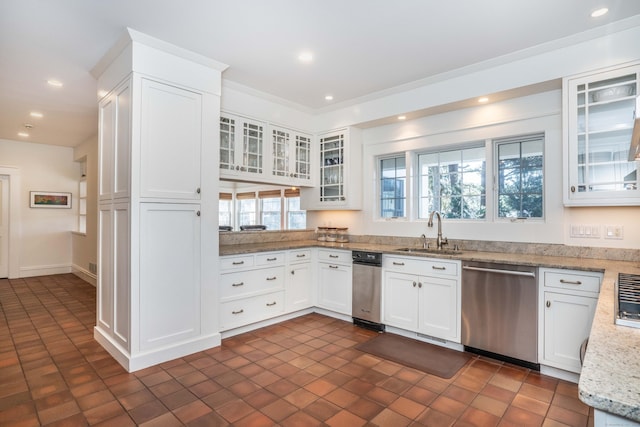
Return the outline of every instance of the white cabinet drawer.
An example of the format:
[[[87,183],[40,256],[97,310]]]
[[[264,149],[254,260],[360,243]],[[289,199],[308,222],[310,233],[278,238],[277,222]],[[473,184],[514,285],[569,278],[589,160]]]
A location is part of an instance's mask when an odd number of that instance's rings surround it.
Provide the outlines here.
[[[220,297],[221,301],[248,296],[284,289],[284,266],[277,267],[265,268],[254,270],[229,273],[221,275],[220,290]]]
[[[284,312],[284,291],[277,292],[221,303],[221,329],[226,330],[274,317]]]
[[[311,253],[311,249],[301,249],[299,250],[292,250],[288,252],[288,262],[292,262],[309,261],[312,259]]]
[[[559,269],[557,270],[543,270],[544,278],[543,277],[545,287],[566,289],[576,291],[599,293],[602,276],[602,273]]]
[[[220,258],[220,266],[221,270],[244,269],[248,267],[252,267],[254,264],[254,255],[243,255],[241,256],[229,256]]]
[[[405,273],[430,276],[434,275],[457,276],[459,272],[459,262],[455,261],[432,259],[428,259],[416,257],[405,257],[383,256],[383,269],[391,271],[396,271]]]
[[[335,263],[345,263],[352,264],[352,258],[351,251],[337,250],[320,249],[318,252],[318,256],[319,260],[324,261]]]
[[[255,265],[260,266],[279,265],[283,265],[285,261],[285,257],[284,252],[270,252],[266,253],[259,253],[255,255]]]

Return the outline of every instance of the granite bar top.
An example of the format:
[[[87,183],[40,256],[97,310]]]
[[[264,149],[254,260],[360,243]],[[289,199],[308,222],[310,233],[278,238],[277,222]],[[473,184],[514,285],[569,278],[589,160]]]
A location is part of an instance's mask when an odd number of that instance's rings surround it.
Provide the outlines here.
[[[395,255],[455,259],[463,261],[480,261],[537,266],[551,268],[567,268],[577,270],[605,272],[602,284],[578,387],[580,399],[585,403],[597,409],[640,422],[640,329],[614,325],[614,285],[619,272],[640,274],[640,262],[590,258],[575,256],[543,255],[527,253],[478,251],[474,250],[464,250],[456,254],[431,252],[427,253],[406,252],[397,250],[404,246],[396,244],[383,244],[367,242],[337,243],[312,240],[295,240],[263,243],[220,245],[220,256],[254,253],[258,252],[296,249],[310,247],[373,251]]]

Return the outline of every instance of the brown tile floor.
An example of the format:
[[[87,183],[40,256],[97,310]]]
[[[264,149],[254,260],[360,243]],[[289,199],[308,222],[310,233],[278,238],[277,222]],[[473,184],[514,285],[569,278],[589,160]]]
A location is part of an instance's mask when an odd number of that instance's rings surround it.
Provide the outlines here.
[[[67,274],[12,280],[0,280],[0,426],[133,426],[227,426],[419,426],[593,426],[592,411],[578,400],[576,385],[488,359],[475,357],[449,381],[362,353],[353,347],[376,334],[316,313],[224,340],[222,346],[130,374],[124,371],[91,337],[95,320],[95,288],[73,275]]]

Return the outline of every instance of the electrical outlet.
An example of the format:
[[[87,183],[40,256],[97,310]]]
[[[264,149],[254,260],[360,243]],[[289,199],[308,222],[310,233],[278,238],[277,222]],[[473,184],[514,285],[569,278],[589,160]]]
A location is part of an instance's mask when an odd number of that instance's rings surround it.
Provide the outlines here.
[[[608,239],[623,239],[623,226],[621,225],[606,225],[605,228],[605,238]]]

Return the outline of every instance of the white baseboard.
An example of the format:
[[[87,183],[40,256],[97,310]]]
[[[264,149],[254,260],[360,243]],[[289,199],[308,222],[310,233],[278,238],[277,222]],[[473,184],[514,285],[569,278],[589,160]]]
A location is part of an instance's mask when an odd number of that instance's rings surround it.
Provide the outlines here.
[[[20,267],[20,278],[61,274],[72,273],[72,266],[69,264],[63,264],[61,265],[48,265],[38,266]]]
[[[98,327],[94,327],[94,339],[106,349],[112,357],[129,372],[133,372],[188,355],[216,347],[221,345],[221,335],[216,333],[206,336],[201,336],[188,341],[177,343],[175,345],[162,347],[132,355],[116,342],[104,331]]]
[[[72,273],[87,282],[91,284],[95,287],[97,286],[97,278],[96,274],[94,274],[85,269],[82,268],[77,265],[73,264],[72,267]]]

